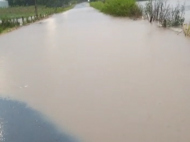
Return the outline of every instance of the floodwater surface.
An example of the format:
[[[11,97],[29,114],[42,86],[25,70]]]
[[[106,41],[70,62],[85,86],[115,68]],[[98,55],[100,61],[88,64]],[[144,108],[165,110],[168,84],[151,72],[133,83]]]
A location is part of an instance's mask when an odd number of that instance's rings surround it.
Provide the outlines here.
[[[0,36],[0,91],[1,97],[9,98],[27,103],[29,106],[45,115],[57,125],[61,130],[65,130],[84,142],[174,142],[189,142],[190,138],[190,86],[190,39],[172,31],[160,28],[150,24],[146,21],[139,20],[135,21],[125,18],[116,18],[103,14],[83,3],[64,13],[54,15],[49,18]]]

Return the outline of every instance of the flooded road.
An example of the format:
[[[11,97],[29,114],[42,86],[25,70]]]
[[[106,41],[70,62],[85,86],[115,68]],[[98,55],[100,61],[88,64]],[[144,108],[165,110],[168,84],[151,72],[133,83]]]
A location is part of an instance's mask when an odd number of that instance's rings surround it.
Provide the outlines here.
[[[189,142],[190,138],[190,95],[190,40],[182,35],[168,30],[162,29],[150,24],[146,21],[135,21],[124,18],[116,18],[102,14],[84,3],[77,6],[73,9],[64,13],[58,14],[41,21],[0,36],[0,96],[3,98],[9,98],[26,103],[33,109],[38,111],[46,116],[52,121],[62,130],[70,133],[83,142],[122,142],[126,141],[133,142],[180,142]]]

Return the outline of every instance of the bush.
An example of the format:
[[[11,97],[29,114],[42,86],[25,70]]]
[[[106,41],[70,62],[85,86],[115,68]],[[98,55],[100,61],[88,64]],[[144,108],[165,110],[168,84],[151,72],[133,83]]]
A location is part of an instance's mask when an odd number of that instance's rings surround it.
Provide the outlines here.
[[[121,16],[127,16],[131,17],[135,16],[136,17],[138,15],[140,15],[140,10],[136,4],[135,0],[108,0],[105,4],[105,6],[103,10],[104,11],[107,13],[112,14],[110,15]]]
[[[104,3],[102,1],[98,1],[96,2],[91,2],[90,5],[95,8],[101,11],[102,11],[104,7]]]
[[[0,33],[2,33],[4,29],[0,26]]]
[[[121,16],[134,17],[138,17],[142,15],[142,11],[141,10],[136,3],[136,1],[134,0],[109,0],[105,1],[105,3],[101,2],[102,1],[92,2],[91,5],[92,7],[96,8],[105,13],[115,16]]]

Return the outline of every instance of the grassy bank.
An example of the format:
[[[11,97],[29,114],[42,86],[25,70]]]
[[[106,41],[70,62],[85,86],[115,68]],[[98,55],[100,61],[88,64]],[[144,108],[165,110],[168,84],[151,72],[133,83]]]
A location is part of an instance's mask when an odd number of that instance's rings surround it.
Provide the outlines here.
[[[0,8],[0,33],[2,33],[12,30],[10,29],[14,29],[22,25],[28,24],[29,23],[34,22],[37,20],[39,20],[47,17],[52,14],[56,13],[63,12],[72,8],[73,8],[73,4],[72,6],[64,7],[53,8],[49,8],[44,6],[38,6],[38,17],[35,16],[34,7],[35,6],[24,6],[14,7],[4,8]]]
[[[91,2],[90,5],[95,8],[107,14],[114,15],[112,16],[129,17],[135,17],[137,18],[141,16],[142,15],[142,11],[140,7],[137,6],[139,5],[137,5],[135,0],[106,0],[105,2],[99,1]]]
[[[0,8],[0,19],[7,18],[17,18],[26,17],[33,16],[35,13],[34,8],[35,10],[34,6],[20,6],[16,7],[2,8]],[[58,7],[57,9],[55,8],[50,8],[43,6],[38,6],[38,12],[39,16],[40,14],[44,15],[42,14],[53,13],[62,12],[71,8],[73,7],[65,7],[67,8]]]

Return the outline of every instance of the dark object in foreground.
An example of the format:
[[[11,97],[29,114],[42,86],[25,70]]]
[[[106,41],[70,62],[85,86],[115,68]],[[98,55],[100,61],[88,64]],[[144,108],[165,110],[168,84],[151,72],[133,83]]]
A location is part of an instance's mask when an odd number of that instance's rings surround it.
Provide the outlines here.
[[[64,134],[60,131],[51,123],[43,118],[43,117],[40,113],[33,110],[23,103],[18,102],[4,99],[0,99],[0,142],[76,142],[74,139],[66,134]]]

